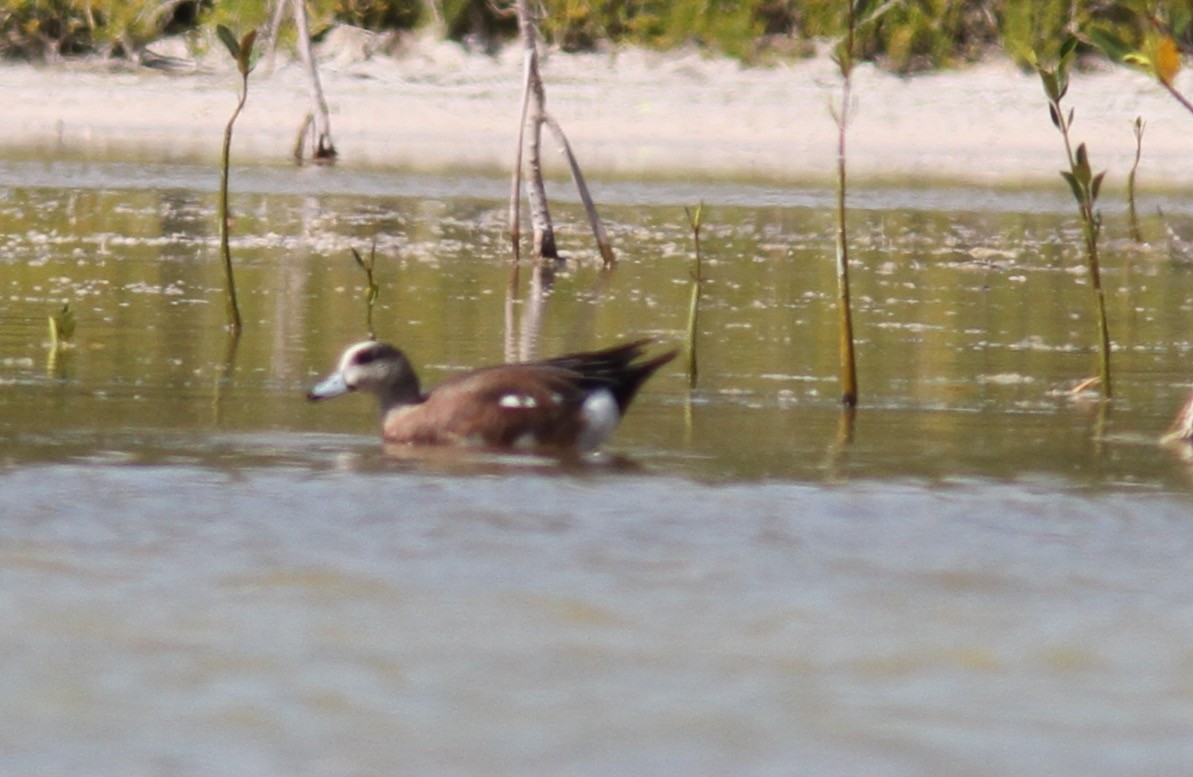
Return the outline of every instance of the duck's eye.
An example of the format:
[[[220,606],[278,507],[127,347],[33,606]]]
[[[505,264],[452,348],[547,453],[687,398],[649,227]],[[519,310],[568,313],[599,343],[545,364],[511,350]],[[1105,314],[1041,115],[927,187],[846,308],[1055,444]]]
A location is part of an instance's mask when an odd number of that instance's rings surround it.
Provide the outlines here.
[[[374,361],[378,358],[378,354],[372,351],[363,351],[358,353],[355,359],[355,363],[359,365],[366,365]]]

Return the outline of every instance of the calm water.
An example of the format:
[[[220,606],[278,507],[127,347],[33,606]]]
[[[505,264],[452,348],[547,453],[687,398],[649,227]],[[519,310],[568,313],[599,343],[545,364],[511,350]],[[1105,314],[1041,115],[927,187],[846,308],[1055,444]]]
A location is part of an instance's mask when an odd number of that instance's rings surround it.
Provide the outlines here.
[[[0,773],[53,775],[722,774],[1023,775],[1186,774],[1193,768],[1193,471],[1188,453],[1155,444],[1190,389],[1193,342],[1193,201],[1161,199],[1143,202],[1145,245],[1128,241],[1124,214],[1108,199],[1104,245],[1118,396],[1110,407],[1070,400],[1064,392],[1096,369],[1078,231],[1064,193],[902,189],[859,192],[852,223],[862,400],[852,442],[843,443],[836,398],[831,193],[815,190],[619,183],[595,187],[622,263],[603,276],[569,191],[560,185],[555,209],[568,262],[546,294],[535,294],[528,267],[509,297],[502,180],[412,177],[350,170],[243,169],[233,174],[234,244],[247,331],[233,354],[227,348],[214,220],[214,174],[203,167],[28,161],[0,163],[0,631]],[[377,441],[375,410],[360,396],[309,406],[303,390],[366,330],[361,276],[349,252],[377,250],[379,336],[402,344],[430,384],[461,369],[531,352],[547,355],[643,335],[678,344],[685,324],[693,249],[683,207],[704,199],[706,284],[697,390],[674,364],[649,384],[605,455],[574,465],[522,457],[386,457]],[[79,321],[74,348],[54,359],[46,351],[46,316],[69,300]]]

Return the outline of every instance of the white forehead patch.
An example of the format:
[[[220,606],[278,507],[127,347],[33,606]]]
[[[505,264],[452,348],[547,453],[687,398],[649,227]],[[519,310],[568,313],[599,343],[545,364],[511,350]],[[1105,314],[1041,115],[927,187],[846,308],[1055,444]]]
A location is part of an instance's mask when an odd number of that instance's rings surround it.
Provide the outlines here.
[[[503,395],[498,402],[499,407],[514,409],[528,409],[537,407],[537,400],[532,396],[524,394],[512,393]]]
[[[353,345],[346,349],[342,355],[338,369],[342,371],[346,370],[355,360],[359,352],[363,350],[376,345],[373,341],[364,341]]]

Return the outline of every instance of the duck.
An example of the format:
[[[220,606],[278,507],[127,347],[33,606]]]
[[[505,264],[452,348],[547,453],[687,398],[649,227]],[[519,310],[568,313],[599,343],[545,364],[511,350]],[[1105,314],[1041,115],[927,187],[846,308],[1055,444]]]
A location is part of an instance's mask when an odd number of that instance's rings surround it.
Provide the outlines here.
[[[354,343],[344,351],[335,370],[308,391],[308,400],[319,401],[357,391],[374,394],[380,405],[383,442],[390,444],[417,446],[462,446],[498,450],[564,451],[586,452],[596,450],[611,436],[641,387],[656,371],[676,356],[676,349],[645,359],[651,340],[642,339],[594,351],[572,353],[538,361],[488,366],[453,376],[424,393],[412,363],[402,351],[389,343],[373,340]]]

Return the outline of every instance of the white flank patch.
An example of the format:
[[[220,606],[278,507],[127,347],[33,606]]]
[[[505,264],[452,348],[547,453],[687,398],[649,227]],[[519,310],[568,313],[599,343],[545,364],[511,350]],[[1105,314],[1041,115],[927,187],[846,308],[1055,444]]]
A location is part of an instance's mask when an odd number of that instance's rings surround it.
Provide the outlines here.
[[[538,441],[534,434],[530,433],[524,433],[516,438],[513,442],[511,448],[518,450],[533,450],[538,446]]]
[[[605,389],[601,389],[590,394],[581,406],[581,413],[584,420],[584,427],[576,446],[582,450],[591,450],[598,447],[611,436],[620,420],[620,413],[615,399],[611,392]]]
[[[528,395],[514,394],[507,394],[500,398],[498,403],[500,407],[514,409],[533,408],[538,405],[534,397]]]

